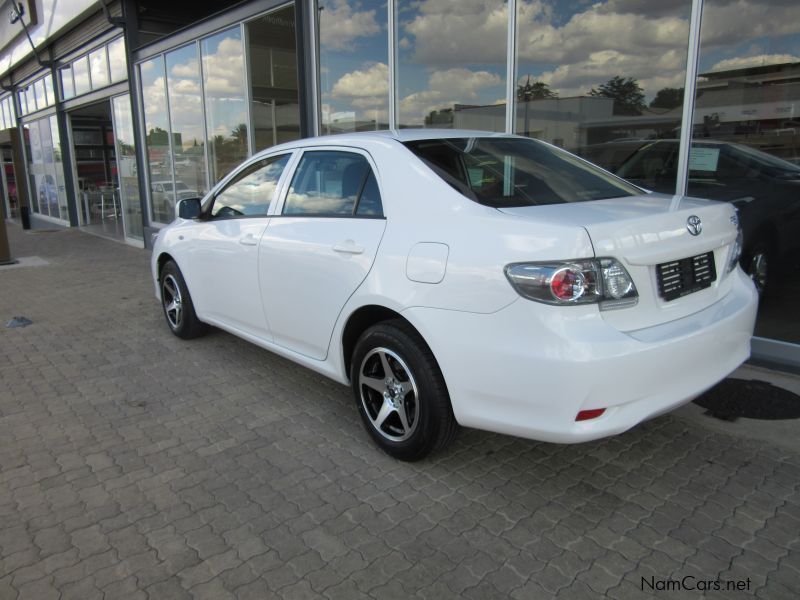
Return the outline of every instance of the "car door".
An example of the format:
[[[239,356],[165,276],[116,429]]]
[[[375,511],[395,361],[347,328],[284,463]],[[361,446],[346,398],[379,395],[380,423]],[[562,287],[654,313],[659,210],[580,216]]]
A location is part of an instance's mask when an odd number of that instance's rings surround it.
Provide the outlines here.
[[[269,328],[263,311],[258,283],[258,243],[269,222],[268,209],[279,188],[284,171],[292,153],[284,153],[258,160],[240,170],[209,200],[203,210],[203,218],[192,230],[194,238],[188,246],[190,255],[187,281],[199,315],[203,318],[267,340],[270,340]]]
[[[325,360],[331,334],[338,316],[345,303],[366,277],[373,263],[385,226],[385,222],[376,172],[370,157],[359,149],[305,149],[299,160],[279,213],[273,216],[261,240],[259,265],[261,294],[275,343],[314,359]]]

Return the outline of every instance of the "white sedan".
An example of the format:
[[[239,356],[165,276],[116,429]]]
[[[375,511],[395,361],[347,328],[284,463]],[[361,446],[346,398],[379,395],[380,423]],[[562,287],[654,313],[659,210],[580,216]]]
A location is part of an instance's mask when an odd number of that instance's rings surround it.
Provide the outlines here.
[[[738,266],[741,238],[735,211],[731,204],[648,193],[554,146],[517,136],[453,130],[407,130],[313,138],[276,146],[253,157],[223,179],[204,199],[181,200],[178,218],[157,235],[151,264],[155,288],[171,331],[182,339],[195,337],[211,324],[350,386],[368,433],[387,453],[404,460],[417,460],[449,443],[460,425],[552,442],[580,442],[615,434],[688,401],[718,382],[748,358],[757,305],[755,287]]]

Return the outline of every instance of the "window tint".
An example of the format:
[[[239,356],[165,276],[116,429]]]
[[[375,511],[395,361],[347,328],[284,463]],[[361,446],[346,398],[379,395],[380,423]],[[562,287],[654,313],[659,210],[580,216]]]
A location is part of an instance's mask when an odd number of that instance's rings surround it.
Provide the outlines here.
[[[360,193],[371,170],[368,161],[361,155],[352,153],[333,151],[311,151],[303,155],[293,180],[282,213],[289,215],[352,215]],[[374,210],[375,200],[370,200],[364,210]],[[372,196],[380,203],[376,185]]]
[[[529,206],[593,200],[634,195],[641,191],[564,151],[532,140],[513,138],[450,138],[409,142],[405,145],[428,165],[445,181],[468,198],[485,205],[497,207]]]
[[[222,191],[216,195],[212,209],[211,217],[224,217],[266,215],[271,201],[275,192],[282,172],[288,162],[290,155],[286,154],[276,157],[272,157],[256,163],[243,171]]]

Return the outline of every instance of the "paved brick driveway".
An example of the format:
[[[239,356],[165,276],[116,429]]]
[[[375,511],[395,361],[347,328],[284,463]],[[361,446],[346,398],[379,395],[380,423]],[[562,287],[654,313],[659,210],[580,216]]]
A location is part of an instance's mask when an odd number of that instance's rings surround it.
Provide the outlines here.
[[[24,233],[10,226],[14,255],[44,257],[51,265],[0,271],[0,321],[21,313],[35,321],[29,328],[0,330],[0,599],[183,598],[475,598],[641,598],[643,580],[750,580],[749,592],[708,594],[720,598],[797,598],[800,587],[800,457],[786,450],[717,433],[674,417],[663,417],[613,439],[568,448],[464,430],[449,452],[413,466],[393,461],[374,448],[362,430],[348,390],[220,331],[188,344],[169,335],[150,289],[147,252],[76,232]],[[660,592],[655,597],[699,597],[699,593]]]

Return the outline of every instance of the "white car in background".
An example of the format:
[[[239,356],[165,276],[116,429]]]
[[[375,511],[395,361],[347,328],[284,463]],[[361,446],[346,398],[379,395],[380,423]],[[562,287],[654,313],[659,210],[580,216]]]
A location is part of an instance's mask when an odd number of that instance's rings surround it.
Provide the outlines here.
[[[718,382],[748,358],[757,305],[755,287],[737,265],[742,243],[735,211],[731,204],[648,193],[556,147],[523,137],[453,130],[402,130],[305,139],[271,148],[249,159],[200,200],[180,201],[178,218],[156,237],[152,261],[153,281],[171,331],[182,338],[195,337],[211,324],[352,387],[358,409],[370,436],[388,453],[403,460],[419,459],[449,443],[459,425],[554,442],[580,442],[615,434],[686,402]]]

